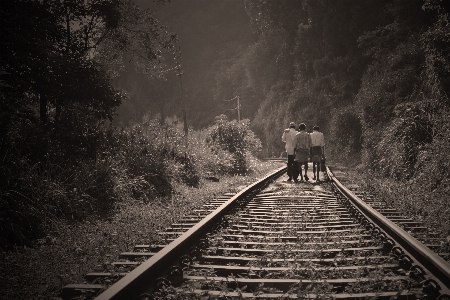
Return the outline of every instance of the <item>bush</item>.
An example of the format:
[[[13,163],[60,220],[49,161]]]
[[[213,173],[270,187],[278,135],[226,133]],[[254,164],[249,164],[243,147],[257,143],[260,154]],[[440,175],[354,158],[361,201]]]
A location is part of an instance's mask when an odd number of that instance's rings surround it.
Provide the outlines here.
[[[196,187],[200,181],[196,158],[183,147],[183,136],[173,128],[164,126],[154,119],[123,130],[119,130],[90,122],[84,124],[80,116],[81,124],[74,125],[76,118],[67,116],[61,122],[59,127],[44,129],[37,127],[31,122],[17,122],[2,139],[0,174],[3,179],[0,188],[0,224],[3,233],[1,239],[2,245],[25,243],[48,232],[60,218],[76,221],[85,219],[91,216],[100,217],[108,215],[116,202],[131,199],[147,202],[157,197],[170,195],[176,182]]]
[[[249,120],[243,120],[240,124],[235,120],[231,121],[227,121],[225,117],[219,116],[216,124],[209,128],[208,131],[207,144],[216,155],[223,160],[228,160],[231,164],[231,169],[227,170],[229,173],[234,174],[244,175],[247,173],[248,169],[246,156],[261,150],[261,142],[249,128]]]
[[[366,147],[367,152],[371,152],[372,160],[370,164],[372,170],[376,171],[382,175],[398,179],[410,179],[416,173],[416,165],[419,155],[423,149],[426,149],[433,140],[432,134],[433,130],[432,117],[434,109],[430,102],[424,101],[422,102],[408,103],[397,105],[395,111],[395,118],[384,128],[376,129],[383,134],[378,137],[372,135],[371,142],[377,144],[373,147]]]
[[[0,225],[4,233],[1,238],[2,245],[21,244],[48,233],[61,218],[76,222],[91,218],[108,217],[118,203],[128,201],[151,202],[155,199],[169,199],[175,192],[175,186],[198,187],[201,183],[201,175],[211,171],[217,174],[246,174],[255,163],[251,153],[260,149],[260,143],[248,126],[248,120],[240,123],[221,120],[207,130],[191,133],[188,141],[179,127],[163,124],[156,118],[152,119],[148,118],[141,123],[120,130],[100,124],[95,125],[89,121],[85,125],[76,123],[76,117],[68,115],[62,119],[60,127],[42,130],[31,123],[19,125],[12,136],[3,137],[2,158],[0,165],[0,175],[8,180],[2,181],[0,188]],[[29,128],[33,129],[30,139],[26,139]],[[85,121],[80,115],[81,123]]]
[[[233,158],[232,154],[227,151],[220,149],[220,148],[213,151],[212,150],[207,143],[207,141],[209,138],[209,130],[205,129],[200,131],[190,132],[189,139],[189,150],[191,154],[195,157],[198,162],[197,167],[200,174],[206,174],[210,172],[216,175],[233,174],[233,163],[232,165]]]
[[[59,165],[50,160],[33,164],[29,159],[13,157],[1,166],[2,175],[7,174],[8,178],[1,188],[0,221],[3,233],[1,241],[3,245],[25,243],[54,229],[59,219],[78,220],[83,219],[94,213],[102,214],[109,211],[115,199],[113,191],[113,176],[110,166],[87,160],[80,161],[76,164]]]

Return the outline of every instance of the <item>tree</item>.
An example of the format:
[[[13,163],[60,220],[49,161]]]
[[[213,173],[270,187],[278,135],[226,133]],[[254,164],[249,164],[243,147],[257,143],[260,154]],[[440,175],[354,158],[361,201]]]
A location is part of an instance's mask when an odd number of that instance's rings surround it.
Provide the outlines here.
[[[115,109],[121,102],[119,91],[112,88],[110,84],[104,84],[121,69],[123,54],[129,54],[134,65],[150,76],[162,76],[162,51],[172,49],[176,36],[167,32],[164,26],[160,25],[149,11],[140,10],[132,0],[96,0],[82,1],[66,0],[62,1],[52,0],[41,1],[23,0],[17,1],[7,0],[2,2],[2,35],[6,41],[3,49],[6,55],[2,55],[1,66],[10,76],[4,81],[13,88],[16,95],[24,94],[34,102],[38,102],[41,122],[46,123],[49,109],[55,108],[53,116],[56,121],[63,107],[75,103],[86,103],[99,117],[111,119]],[[93,100],[99,96],[104,99],[100,101]],[[85,80],[96,78],[96,83]],[[10,95],[12,89],[5,92]]]

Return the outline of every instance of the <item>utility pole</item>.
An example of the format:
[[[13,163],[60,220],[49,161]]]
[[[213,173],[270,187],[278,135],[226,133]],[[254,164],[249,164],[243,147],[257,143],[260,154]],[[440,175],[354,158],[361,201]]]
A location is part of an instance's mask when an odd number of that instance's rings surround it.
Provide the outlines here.
[[[235,96],[234,98],[227,100],[222,100],[228,102],[232,101],[237,100],[237,109],[236,107],[238,114],[238,121],[240,124],[240,98],[239,96]]]
[[[238,121],[240,124],[240,99],[238,95],[237,98],[237,105],[238,117]]]

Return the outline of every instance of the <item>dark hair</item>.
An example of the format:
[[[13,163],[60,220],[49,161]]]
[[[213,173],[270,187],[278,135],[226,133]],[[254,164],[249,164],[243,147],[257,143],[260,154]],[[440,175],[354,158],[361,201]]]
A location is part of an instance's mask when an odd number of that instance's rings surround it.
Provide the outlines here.
[[[295,123],[293,122],[291,122],[289,126],[289,128],[295,128]]]
[[[306,125],[303,123],[302,122],[299,126],[299,130],[306,130]]]
[[[318,127],[317,125],[313,127],[313,130],[319,131],[320,127],[319,129],[319,125]]]

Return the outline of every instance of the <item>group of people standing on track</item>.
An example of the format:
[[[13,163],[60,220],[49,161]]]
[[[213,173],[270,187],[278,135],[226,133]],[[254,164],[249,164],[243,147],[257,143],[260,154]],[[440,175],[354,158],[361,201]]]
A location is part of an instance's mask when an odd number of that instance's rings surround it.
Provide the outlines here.
[[[287,168],[288,181],[298,182],[298,178],[300,174],[300,181],[308,181],[309,179],[307,175],[308,167],[308,159],[313,163],[313,180],[320,181],[319,173],[324,157],[324,152],[325,142],[323,133],[319,131],[319,126],[313,126],[313,133],[306,132],[306,125],[303,123],[299,124],[298,131],[296,130],[296,126],[294,122],[291,122],[288,129],[285,129],[282,136],[282,140],[285,144],[288,159]],[[302,165],[304,165],[304,177],[302,170]]]

